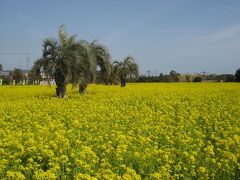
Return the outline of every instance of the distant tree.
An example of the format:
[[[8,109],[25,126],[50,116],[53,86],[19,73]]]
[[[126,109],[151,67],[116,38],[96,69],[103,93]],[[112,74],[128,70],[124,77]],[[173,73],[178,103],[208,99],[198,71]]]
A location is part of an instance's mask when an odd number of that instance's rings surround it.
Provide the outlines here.
[[[193,82],[201,82],[202,81],[202,77],[198,76],[196,76],[193,80]]]
[[[186,82],[191,82],[191,78],[190,75],[186,75],[185,78]]]
[[[126,85],[127,78],[134,78],[138,77],[138,67],[133,58],[134,57],[129,56],[128,57],[123,60],[125,61],[119,62],[120,61],[115,61],[113,64],[113,71],[116,75],[120,81],[121,83],[121,87],[125,87]]]
[[[218,80],[217,77],[217,75],[215,74],[205,74],[207,75],[202,75],[204,81],[205,80]]]
[[[232,74],[223,74],[219,75],[215,75],[217,76],[213,78],[219,82],[223,81],[224,82],[234,82],[235,80],[235,76]]]
[[[0,73],[3,69],[3,67],[1,63],[0,66]]]
[[[12,76],[6,75],[8,76],[2,76],[3,81],[3,85],[10,85],[13,79],[12,80]]]
[[[163,73],[160,73],[159,78],[159,82],[164,82],[164,77]]]
[[[235,80],[236,82],[240,82],[240,69],[237,69],[235,75]]]
[[[231,74],[227,74],[226,76],[225,74],[225,82],[234,82],[235,80],[235,76]]]
[[[36,74],[31,71],[28,73],[28,78],[29,84],[34,84],[35,81],[41,81],[42,79],[42,77],[38,74]]]
[[[173,82],[178,82],[179,80],[179,75],[181,75],[174,70],[171,70],[169,74],[171,77]]]
[[[21,81],[23,80],[24,76],[24,75],[21,70],[22,69],[16,69],[15,67],[14,71],[11,72],[10,74],[11,74],[13,79],[15,80],[16,84],[17,84]]]

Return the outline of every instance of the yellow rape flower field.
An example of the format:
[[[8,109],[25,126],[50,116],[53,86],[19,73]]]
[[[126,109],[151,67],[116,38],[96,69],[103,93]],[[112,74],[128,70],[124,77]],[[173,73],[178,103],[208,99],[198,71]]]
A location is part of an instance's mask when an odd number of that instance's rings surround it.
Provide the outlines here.
[[[137,179],[233,179],[240,179],[240,84],[233,83],[140,83],[138,84],[128,84],[126,88],[120,88],[119,86],[89,85],[87,95],[78,95],[78,89],[72,89],[69,84],[66,99],[55,98],[55,86],[0,86],[0,179],[122,179],[126,180]]]

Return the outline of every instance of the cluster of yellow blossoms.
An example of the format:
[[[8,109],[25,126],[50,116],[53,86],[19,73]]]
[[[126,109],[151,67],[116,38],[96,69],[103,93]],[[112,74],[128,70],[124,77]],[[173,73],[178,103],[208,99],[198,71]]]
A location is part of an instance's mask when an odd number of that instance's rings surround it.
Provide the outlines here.
[[[135,179],[227,179],[240,179],[240,86],[236,83],[145,83],[140,84],[129,84],[124,89],[117,86],[90,85],[86,95],[79,95],[77,89],[68,88],[68,98],[60,99],[55,97],[55,87],[43,86],[0,86],[0,179],[122,179],[126,180]]]

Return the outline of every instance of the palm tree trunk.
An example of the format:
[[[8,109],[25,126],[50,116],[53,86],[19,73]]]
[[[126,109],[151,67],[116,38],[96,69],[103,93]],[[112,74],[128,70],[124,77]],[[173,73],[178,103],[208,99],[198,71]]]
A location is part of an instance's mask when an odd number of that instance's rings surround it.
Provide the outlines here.
[[[87,83],[86,84],[84,83],[82,84],[80,84],[79,87],[79,93],[81,94],[85,94],[86,93]]]
[[[121,79],[121,87],[125,87],[126,85],[126,80],[125,79]]]
[[[66,84],[64,83],[60,84],[58,84],[56,89],[56,93],[57,97],[61,98],[65,98],[66,96]]]
[[[65,76],[61,73],[62,72],[57,70],[55,74],[55,81],[57,86],[56,91],[56,93],[57,97],[61,98],[65,98],[66,96],[66,89]]]

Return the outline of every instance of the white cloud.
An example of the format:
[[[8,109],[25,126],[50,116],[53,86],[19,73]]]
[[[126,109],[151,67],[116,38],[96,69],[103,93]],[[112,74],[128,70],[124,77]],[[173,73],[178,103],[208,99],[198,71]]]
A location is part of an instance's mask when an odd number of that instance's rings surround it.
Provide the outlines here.
[[[29,17],[23,15],[19,15],[20,18],[35,25],[38,26],[43,26],[41,24]]]
[[[223,28],[225,29],[220,30],[217,32],[207,35],[191,36],[194,38],[195,42],[202,44],[220,44],[224,42],[228,42],[232,43],[233,42],[240,41],[240,24],[236,24],[229,27]]]
[[[35,26],[36,29],[37,27],[40,31],[40,29],[46,31],[50,31],[53,29],[49,28],[50,27],[45,25],[41,23],[40,23],[34,19],[30,17],[20,14],[19,16],[18,14],[18,17]]]
[[[38,40],[42,39],[47,36],[47,32],[49,32],[49,27],[46,26],[40,23],[32,18],[29,17],[21,14],[19,15],[18,16],[18,17],[30,24],[26,27],[26,33],[34,39],[40,39]]]

